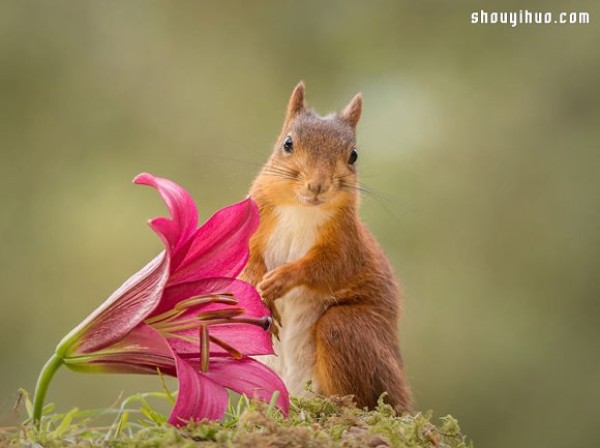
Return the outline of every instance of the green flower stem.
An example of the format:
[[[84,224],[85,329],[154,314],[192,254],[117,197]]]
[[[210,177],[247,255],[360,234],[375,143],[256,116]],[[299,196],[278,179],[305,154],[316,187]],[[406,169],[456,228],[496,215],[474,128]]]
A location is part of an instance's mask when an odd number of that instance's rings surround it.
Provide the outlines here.
[[[35,425],[39,425],[41,419],[42,411],[47,391],[50,383],[55,373],[63,363],[63,359],[55,354],[46,362],[39,375],[35,390],[33,404],[33,421]]]

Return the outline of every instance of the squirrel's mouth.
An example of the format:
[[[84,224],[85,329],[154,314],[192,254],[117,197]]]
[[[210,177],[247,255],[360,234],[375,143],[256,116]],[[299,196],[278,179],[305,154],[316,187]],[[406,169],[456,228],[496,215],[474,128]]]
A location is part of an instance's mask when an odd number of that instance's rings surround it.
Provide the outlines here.
[[[326,201],[324,201],[317,196],[312,196],[298,195],[300,202],[306,205],[317,206],[322,204]]]

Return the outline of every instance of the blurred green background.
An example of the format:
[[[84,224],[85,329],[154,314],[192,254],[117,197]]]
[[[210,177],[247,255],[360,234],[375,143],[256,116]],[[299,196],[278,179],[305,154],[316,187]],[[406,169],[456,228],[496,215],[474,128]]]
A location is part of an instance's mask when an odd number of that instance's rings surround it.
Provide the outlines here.
[[[555,2],[337,1],[326,2],[4,1],[0,4],[0,231],[3,239],[0,260],[1,422],[9,425],[18,420],[11,412],[18,386],[32,390],[38,371],[63,336],[162,247],[144,221],[165,212],[155,192],[129,183],[138,172],[147,171],[176,180],[194,194],[203,219],[220,207],[242,198],[280,129],[288,96],[299,79],[306,81],[308,102],[322,113],[342,108],[358,90],[364,94],[363,118],[359,126],[360,169],[363,183],[374,191],[363,199],[362,215],[391,257],[406,294],[402,333],[406,365],[419,409],[453,414],[477,445],[492,448],[512,446],[578,447],[598,441],[600,304],[600,102],[600,4],[592,0]],[[79,375],[62,369],[52,384],[48,399],[62,409],[110,406],[120,393],[159,389],[157,378]],[[591,25],[471,25],[470,14],[482,8],[492,10],[589,11]]]

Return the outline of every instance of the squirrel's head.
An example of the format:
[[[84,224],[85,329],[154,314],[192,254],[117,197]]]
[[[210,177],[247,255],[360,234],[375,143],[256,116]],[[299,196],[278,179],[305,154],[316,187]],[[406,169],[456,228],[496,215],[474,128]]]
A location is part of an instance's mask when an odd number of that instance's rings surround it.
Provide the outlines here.
[[[340,113],[333,113],[323,117],[306,107],[304,101],[304,85],[301,81],[293,91],[288,104],[287,112],[282,131],[277,140],[272,154],[262,173],[272,178],[276,182],[270,183],[270,195],[276,195],[278,203],[287,205],[298,204],[331,208],[357,201],[358,183],[356,164],[358,155],[356,145],[356,127],[361,114],[362,102],[361,94],[357,94]]]

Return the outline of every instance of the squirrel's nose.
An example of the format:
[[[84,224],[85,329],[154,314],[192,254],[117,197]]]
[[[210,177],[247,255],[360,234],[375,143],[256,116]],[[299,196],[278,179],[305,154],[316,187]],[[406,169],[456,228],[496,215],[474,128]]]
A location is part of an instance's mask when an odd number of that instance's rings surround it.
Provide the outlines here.
[[[315,194],[316,195],[323,193],[327,191],[329,187],[325,182],[319,181],[312,181],[307,183],[307,188],[310,192]]]
[[[308,190],[313,193],[318,194],[321,192],[322,186],[320,182],[309,182],[307,185]]]

